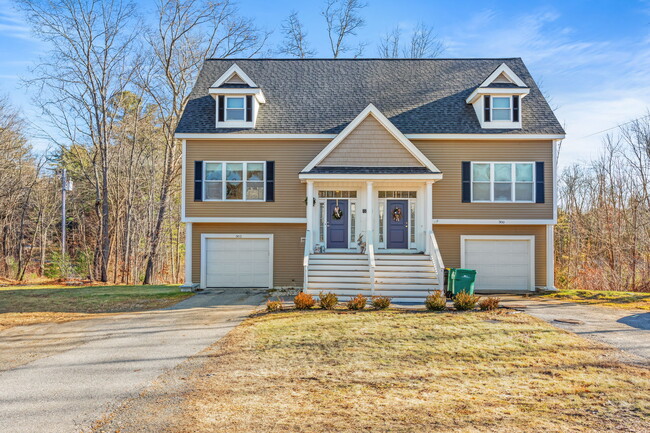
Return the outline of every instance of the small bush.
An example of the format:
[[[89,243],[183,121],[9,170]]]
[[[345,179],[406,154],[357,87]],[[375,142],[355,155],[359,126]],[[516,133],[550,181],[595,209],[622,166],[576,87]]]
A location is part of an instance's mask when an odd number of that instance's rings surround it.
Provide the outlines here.
[[[391,299],[390,297],[382,296],[375,296],[374,298],[373,296],[371,303],[374,308],[378,310],[383,310],[389,308],[389,307],[391,303]]]
[[[425,301],[425,306],[427,310],[432,311],[444,311],[446,308],[446,299],[442,292],[438,291],[434,291],[434,292],[428,295]]]
[[[455,296],[453,300],[453,304],[457,311],[462,311],[473,310],[476,306],[480,298],[480,297],[475,295],[471,295],[465,292],[460,292]]]
[[[361,310],[365,308],[367,302],[367,298],[361,294],[358,294],[357,296],[349,300],[347,304],[347,308],[350,310]]]
[[[282,310],[283,306],[281,301],[280,300],[274,301],[268,300],[266,306],[266,310],[269,312],[273,312]]]
[[[478,304],[480,310],[485,311],[491,311],[496,310],[499,306],[500,298],[496,297],[486,297],[481,300]]]
[[[333,310],[338,303],[338,297],[334,293],[328,292],[329,293],[320,292],[319,297],[319,303],[321,308],[328,310]]]
[[[306,310],[311,308],[315,305],[316,301],[311,294],[307,294],[303,292],[299,292],[294,298],[294,302],[296,309],[302,310]]]

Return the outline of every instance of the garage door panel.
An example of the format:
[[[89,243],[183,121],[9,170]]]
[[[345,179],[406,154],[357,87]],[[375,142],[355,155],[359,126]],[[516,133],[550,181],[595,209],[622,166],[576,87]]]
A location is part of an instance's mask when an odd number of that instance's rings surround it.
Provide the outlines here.
[[[271,243],[269,238],[220,238],[206,238],[205,243],[205,268],[206,287],[266,287],[270,286]]]
[[[515,239],[498,239],[486,238],[476,239],[469,238],[461,240],[464,244],[464,267],[477,270],[475,290],[530,290],[532,286],[532,264],[533,258],[532,243],[529,238]]]

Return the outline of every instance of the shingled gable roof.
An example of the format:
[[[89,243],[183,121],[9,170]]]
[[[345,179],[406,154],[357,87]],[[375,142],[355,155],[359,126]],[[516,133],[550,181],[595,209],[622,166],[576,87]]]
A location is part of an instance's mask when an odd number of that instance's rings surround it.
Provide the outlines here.
[[[183,133],[338,134],[371,102],[404,134],[539,134],[565,134],[562,128],[521,59],[503,59],[242,59],[207,59],[202,68],[176,132]],[[464,100],[499,67],[503,62],[531,89],[522,106],[522,129],[482,129],[472,106]],[[260,108],[255,129],[215,128],[215,101],[208,93],[210,86],[235,63],[263,90],[267,103]]]

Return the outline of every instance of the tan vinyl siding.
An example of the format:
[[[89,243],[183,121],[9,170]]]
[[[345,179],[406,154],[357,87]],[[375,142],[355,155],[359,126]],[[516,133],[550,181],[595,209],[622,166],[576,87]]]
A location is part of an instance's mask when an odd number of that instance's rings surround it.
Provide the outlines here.
[[[463,219],[472,218],[495,219],[553,219],[553,213],[553,150],[552,141],[506,141],[502,142],[490,141],[434,141],[414,140],[413,142],[437,167],[443,174],[443,179],[433,184],[433,219]],[[544,161],[545,203],[462,203],[461,188],[461,161],[487,162],[500,161]]]
[[[359,124],[319,165],[324,166],[339,166],[358,167],[365,166],[418,167],[422,166],[400,142],[382,125],[371,114]]]
[[[304,248],[301,238],[305,236],[306,228],[305,224],[236,224],[194,223],[192,227],[192,276],[193,282],[200,282],[201,234],[207,233],[212,234],[273,234],[273,271],[274,287],[302,287],[303,275],[302,261]]]
[[[439,246],[445,267],[461,267],[460,246],[460,239],[461,235],[535,235],[535,284],[538,286],[546,286],[546,226],[539,225],[433,225],[433,229]]]
[[[305,217],[305,208],[306,186],[298,178],[299,173],[327,144],[328,140],[296,141],[252,141],[238,140],[233,142],[188,140],[186,144],[186,183],[185,187],[186,217]],[[238,202],[218,201],[194,202],[194,160],[209,161],[275,161],[275,202]]]

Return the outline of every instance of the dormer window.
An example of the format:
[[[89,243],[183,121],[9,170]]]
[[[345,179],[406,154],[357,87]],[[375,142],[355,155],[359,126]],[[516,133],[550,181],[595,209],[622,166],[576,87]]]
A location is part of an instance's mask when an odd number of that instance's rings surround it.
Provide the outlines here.
[[[225,121],[241,121],[245,120],[245,98],[242,96],[229,96],[225,98],[226,100],[226,104]]]
[[[484,95],[484,122],[508,122],[515,123],[520,122],[519,115],[519,95],[505,96]]]
[[[263,92],[235,63],[209,88],[209,93],[215,98],[216,120],[216,128],[254,128],[255,126],[260,106],[266,102]]]
[[[512,121],[511,101],[511,97],[493,97],[492,100],[492,119],[495,121]]]

